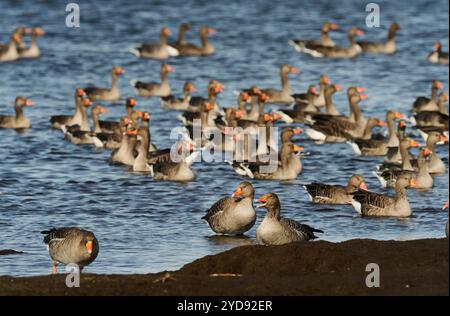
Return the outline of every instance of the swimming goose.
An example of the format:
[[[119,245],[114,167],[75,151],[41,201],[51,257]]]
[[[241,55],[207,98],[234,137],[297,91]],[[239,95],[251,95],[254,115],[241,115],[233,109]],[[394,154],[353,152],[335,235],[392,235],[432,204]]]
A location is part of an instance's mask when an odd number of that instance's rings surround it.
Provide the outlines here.
[[[370,118],[366,124],[366,128],[362,137],[353,139],[349,142],[352,147],[357,155],[368,156],[384,156],[388,154],[389,147],[397,147],[399,143],[399,140],[395,132],[395,119],[399,119],[404,118],[404,115],[400,113],[395,111],[389,110],[386,114],[386,122],[381,121],[375,118]],[[387,124],[389,131],[389,139],[374,139],[371,134],[371,129],[375,126],[386,126]]]
[[[256,219],[256,213],[253,205],[253,201],[255,193],[253,186],[250,182],[241,182],[231,196],[222,198],[212,205],[205,216],[202,217],[216,234],[239,235],[243,234],[249,230],[254,226]]]
[[[90,125],[87,114],[87,108],[92,105],[92,101],[88,98],[82,100],[82,102],[79,108],[80,109],[79,122],[78,121],[70,122],[68,123],[74,123],[76,124],[65,125],[61,125],[61,130],[64,134],[68,131],[75,131],[79,130],[84,131],[90,131]]]
[[[175,72],[175,69],[171,66],[167,64],[163,63],[161,67],[160,73],[161,83],[151,82],[148,83],[140,81],[134,80],[131,81],[131,85],[135,88],[136,92],[139,96],[146,97],[168,97],[171,93],[171,89],[167,77],[168,73]]]
[[[50,119],[51,127],[54,129],[60,129],[64,125],[68,126],[75,125],[81,125],[81,121],[82,117],[81,110],[83,99],[86,95],[83,89],[77,88],[75,91],[75,113],[73,116],[69,115],[61,115],[51,116]]]
[[[390,169],[380,173],[375,173],[383,187],[395,187],[396,182],[398,178],[402,175],[406,175],[416,180],[416,184],[414,188],[419,189],[428,189],[433,187],[433,179],[429,173],[426,160],[426,157],[431,155],[431,151],[426,147],[419,150],[418,163],[418,170],[408,170]]]
[[[363,190],[359,190],[353,193],[353,197],[352,204],[356,211],[363,216],[386,217],[411,217],[412,211],[408,202],[406,192],[407,186],[415,188],[416,184],[416,180],[406,175],[402,175],[396,180],[395,191],[395,196],[391,197],[384,195]]]
[[[430,53],[427,57],[427,59],[430,63],[434,63],[448,65],[449,63],[449,53],[447,52],[443,52],[442,49],[442,45],[439,41],[437,42],[436,42],[434,47],[434,51]]]
[[[440,127],[445,127],[448,131],[449,123],[449,114],[445,106],[449,99],[449,95],[443,91],[439,96],[438,105],[438,111],[422,111],[414,115],[414,120],[413,120],[416,124],[418,128],[423,127],[429,126]]]
[[[169,44],[172,47],[178,50],[179,51],[181,46],[186,45],[187,43],[185,39],[185,33],[190,29],[190,25],[187,23],[182,23],[179,27],[178,38],[176,41]]]
[[[148,163],[147,158],[149,150],[149,145],[150,145],[149,141],[148,130],[146,127],[141,126],[138,130],[136,147],[137,149],[137,155],[135,158],[134,163],[131,169],[134,172],[140,172],[147,173],[151,174],[152,169]]]
[[[312,56],[321,58],[325,57],[332,58],[354,58],[358,56],[362,52],[361,48],[355,40],[355,36],[360,36],[365,35],[363,31],[355,27],[348,29],[348,33],[349,47],[343,47],[339,46],[327,47],[319,46],[312,48],[306,53]]]
[[[15,112],[15,116],[0,115],[0,128],[26,129],[31,128],[31,124],[28,118],[23,114],[23,108],[28,106],[32,106],[34,105],[33,101],[22,96],[16,97],[14,106]]]
[[[112,151],[109,161],[112,163],[125,164],[123,165],[133,166],[135,159],[135,146],[137,139],[137,130],[129,125],[126,130],[121,140],[120,147]]]
[[[100,127],[98,116],[103,113],[107,113],[109,110],[99,105],[94,105],[91,111],[91,116],[93,123],[93,131],[88,130],[88,131],[78,129],[69,127],[65,133],[65,138],[71,142],[76,145],[87,144],[95,144],[96,138],[96,133],[101,133],[102,131]],[[98,143],[96,146],[99,147],[103,147],[103,144]]]
[[[321,112],[313,113],[308,113],[306,116],[306,121],[312,122],[319,118],[319,119],[324,117],[333,116],[341,116],[341,115],[334,104],[332,99],[334,94],[335,93],[344,89],[342,85],[334,84],[330,84],[325,87],[325,93],[324,91],[325,99],[325,113],[319,113]]]
[[[447,136],[443,135],[438,132],[433,131],[428,134],[428,138],[426,142],[426,146],[431,152],[427,165],[429,173],[434,174],[446,173],[446,166],[442,160],[442,159],[437,156],[435,147],[438,142],[448,142],[449,138]]]
[[[196,45],[187,43],[179,47],[179,51],[181,56],[207,56],[212,55],[215,51],[214,47],[208,40],[208,36],[216,33],[217,30],[204,26],[200,28],[199,34],[201,42],[201,46]]]
[[[347,186],[337,185],[331,185],[314,182],[303,186],[307,192],[310,199],[313,203],[324,204],[344,204],[351,205],[352,201],[352,194],[359,189],[364,190],[368,190],[363,176],[359,175],[352,175],[347,184]]]
[[[400,163],[396,162],[384,162],[376,167],[380,173],[389,170],[393,169],[404,170],[409,170],[414,171],[415,169],[412,162],[412,157],[409,152],[409,148],[415,148],[419,147],[419,143],[412,139],[408,137],[403,137],[399,143],[399,149],[401,160],[400,158]]]
[[[288,74],[295,74],[295,75],[300,73],[299,69],[287,64],[280,65],[280,76],[282,89],[280,90],[273,88],[265,89],[261,89],[261,91],[269,96],[268,104],[283,104],[288,105],[293,104],[295,100],[292,96],[292,92],[289,85],[288,78]]]
[[[179,56],[179,51],[175,48],[167,44],[167,39],[171,34],[170,30],[166,26],[160,30],[160,43],[143,43],[138,45],[129,51],[136,56],[141,58],[145,58],[160,59],[160,60],[167,59],[171,57]]]
[[[120,122],[114,121],[110,121],[100,120],[99,122],[101,130],[104,132],[111,133],[116,133],[116,134],[120,133]],[[138,103],[135,98],[129,97],[126,99],[125,106],[125,110],[129,119],[132,120],[130,119],[136,120],[136,119],[135,115],[139,115],[139,112],[133,110],[138,104]],[[136,122],[133,122],[135,125],[136,127]]]
[[[190,106],[189,102],[191,98],[190,94],[195,92],[197,91],[195,85],[191,82],[187,82],[184,84],[183,91],[183,97],[179,98],[173,95],[166,96],[161,98],[162,106],[164,109],[181,110],[188,110],[189,106]]]
[[[22,43],[22,39],[21,35],[17,32],[15,32],[11,35],[11,39],[8,45],[0,46],[0,62],[5,62],[14,61],[18,59],[19,55],[17,46],[21,44]]]
[[[117,149],[121,146],[122,138],[126,131],[127,126],[131,123],[129,117],[122,117],[120,120],[119,124],[119,128],[117,131],[111,132],[106,132],[96,133],[95,136],[98,140],[99,141],[95,141],[95,143],[97,147],[102,147],[111,150]],[[104,146],[99,146],[96,144],[100,144],[101,142]]]
[[[310,85],[307,92],[305,102],[297,102],[292,109],[288,109],[279,111],[280,114],[286,115],[298,123],[305,123],[307,118],[312,114],[316,114],[318,110],[314,105],[314,99],[317,94],[317,90],[314,85]]]
[[[394,22],[389,26],[387,41],[385,42],[376,42],[362,41],[358,41],[357,44],[361,47],[363,52],[368,53],[395,54],[396,50],[396,35],[397,31],[401,29],[400,25]]]
[[[223,92],[225,86],[220,82],[216,80],[212,80],[208,83],[207,87],[207,91],[208,97],[206,98],[198,96],[193,96],[189,101],[189,105],[190,105],[187,111],[194,112],[199,112],[200,110],[201,105],[206,101],[213,105],[213,109],[218,112],[220,109],[219,105],[217,103],[217,96],[222,92]]]
[[[331,84],[331,81],[328,76],[324,74],[320,76],[319,83],[319,94],[314,97],[313,104],[316,107],[322,107],[326,105],[325,95],[325,91],[327,87]],[[294,98],[296,103],[308,102],[307,101],[307,93],[299,93],[301,94],[296,94],[292,95]]]
[[[338,29],[338,25],[335,23],[325,22],[321,28],[321,39],[319,40],[290,40],[289,44],[294,47],[297,52],[305,53],[309,53],[313,49],[317,47],[334,47],[335,45],[334,41],[329,37],[329,31],[333,31]]]
[[[111,71],[112,80],[111,89],[104,88],[100,88],[93,86],[88,87],[83,89],[91,100],[117,101],[121,98],[120,93],[117,85],[118,81],[118,77],[124,73],[123,68],[116,66]]]
[[[74,264],[78,265],[80,271],[95,260],[99,252],[99,243],[93,232],[74,227],[65,227],[57,229],[55,228],[40,233],[45,235],[44,242],[47,245],[50,256],[53,261],[52,273],[57,274],[57,262],[67,265],[70,264]]]
[[[31,43],[29,47],[22,47],[24,48],[19,47],[18,51],[20,59],[21,58],[39,58],[40,56],[40,51],[39,47],[37,43],[37,38],[41,36],[45,35],[45,31],[42,28],[38,27],[39,28],[34,28],[26,33],[27,34],[31,34],[32,40],[31,38]]]
[[[391,163],[396,163],[401,162],[401,156],[399,148],[399,145],[395,146],[388,146],[388,150],[385,157],[384,162]],[[397,137],[399,141],[399,142],[405,137],[406,133],[406,123],[404,120],[400,120],[397,126]]]
[[[439,108],[437,104],[438,92],[438,90],[443,89],[443,86],[444,87],[442,82],[438,80],[434,80],[432,81],[431,92],[431,99],[427,97],[421,96],[417,98],[413,104],[413,108],[412,109],[413,113],[417,113],[423,111],[439,111]]]
[[[281,204],[278,196],[274,193],[268,193],[256,200],[256,202],[261,203],[256,208],[266,208],[267,212],[265,217],[257,229],[256,236],[258,242],[265,245],[281,245],[293,242],[299,242],[312,240],[317,238],[314,233],[323,233],[323,230],[316,229],[288,218],[281,218]]]

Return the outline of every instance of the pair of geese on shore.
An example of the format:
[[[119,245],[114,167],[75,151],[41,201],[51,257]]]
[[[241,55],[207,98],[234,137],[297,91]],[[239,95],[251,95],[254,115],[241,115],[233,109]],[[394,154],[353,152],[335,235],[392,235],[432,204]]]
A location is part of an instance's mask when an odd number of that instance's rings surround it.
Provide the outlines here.
[[[34,28],[18,27],[11,35],[9,44],[0,44],[0,62],[8,62],[15,61],[20,59],[40,58],[40,50],[37,42],[37,38],[45,35],[45,31],[39,27]],[[23,36],[31,36],[31,41],[28,47],[23,40]]]

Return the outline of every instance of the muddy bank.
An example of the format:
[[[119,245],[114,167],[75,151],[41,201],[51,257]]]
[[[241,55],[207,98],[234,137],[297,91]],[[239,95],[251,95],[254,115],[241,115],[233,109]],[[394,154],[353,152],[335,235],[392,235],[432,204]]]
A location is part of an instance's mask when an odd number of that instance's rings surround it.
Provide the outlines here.
[[[30,277],[24,278],[0,277],[0,295],[449,295],[448,239],[437,240],[395,241],[354,240],[341,243],[333,243],[321,241],[311,243],[293,244],[278,247],[248,246],[239,247],[213,256],[204,257],[186,265],[178,271],[144,275],[105,275],[83,274],[80,288],[66,288],[64,275]],[[380,268],[380,288],[368,288],[365,281],[368,274],[365,267],[370,263],[377,263]]]

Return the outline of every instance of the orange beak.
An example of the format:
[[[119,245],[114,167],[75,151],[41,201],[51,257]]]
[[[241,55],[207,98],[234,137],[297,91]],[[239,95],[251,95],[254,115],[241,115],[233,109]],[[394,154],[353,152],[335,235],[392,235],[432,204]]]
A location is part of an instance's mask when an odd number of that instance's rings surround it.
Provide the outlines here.
[[[34,104],[32,100],[27,99],[26,102],[26,106],[33,106]]]
[[[129,102],[130,106],[133,107],[137,105],[138,104],[136,100],[134,99],[130,99]]]
[[[247,102],[249,99],[249,95],[247,94],[249,93],[243,92],[241,94],[241,99],[245,102]]]
[[[359,187],[362,191],[363,190],[367,191],[368,190],[367,186],[365,182],[362,182]]]
[[[302,133],[303,131],[303,129],[299,128],[295,128],[297,129],[293,129],[293,131],[294,135],[298,135]]]
[[[267,122],[272,121],[272,117],[268,114],[264,114],[264,121]]]
[[[206,102],[206,111],[210,111],[214,109],[214,105],[208,102],[207,104]]]
[[[311,92],[313,95],[317,95],[318,93],[316,88],[314,86],[311,90]]]
[[[253,94],[259,94],[257,95],[261,94],[261,90],[258,88],[254,87],[252,90]]]
[[[336,85],[335,86],[336,91],[340,91],[343,90],[343,86],[338,84]]]
[[[269,96],[266,94],[263,93],[260,95],[261,101],[265,102],[269,100]]]
[[[295,67],[292,67],[290,71],[290,73],[295,74],[299,74],[300,73],[300,69]]]
[[[219,82],[215,88],[215,92],[217,93],[221,93],[223,90],[225,86],[222,84],[220,83]]]
[[[293,151],[296,152],[296,153],[301,151],[305,149],[304,148],[300,146],[296,145],[293,146]]]
[[[125,72],[123,68],[119,67],[116,67],[115,72],[116,74],[120,75],[124,73]]]
[[[416,179],[411,179],[409,183],[410,187],[415,188],[418,186],[418,183]]]
[[[151,117],[149,113],[147,112],[145,112],[143,118],[145,120],[150,120],[150,116]]]
[[[242,190],[239,186],[236,191],[232,193],[232,197],[234,198],[243,196],[242,195]]]
[[[244,111],[240,110],[238,110],[235,112],[236,118],[237,120],[238,118],[238,120],[242,118],[244,115],[245,114]]]
[[[328,76],[326,76],[323,78],[323,82],[326,86],[327,85],[331,84],[331,81]]]
[[[166,28],[163,29],[163,34],[166,36],[170,36],[171,34],[171,33],[170,29]]]
[[[394,113],[395,119],[402,119],[406,116],[404,114],[397,112]]]
[[[356,35],[359,36],[363,36],[365,34],[362,30],[358,29],[357,28]]]
[[[92,241],[88,241],[85,246],[86,246],[86,248],[89,254],[91,254],[93,250],[93,243]]]
[[[405,127],[406,126],[406,122],[404,121],[400,121],[399,124],[400,127]]]
[[[414,140],[411,140],[410,143],[410,147],[416,148],[420,146],[419,143]]]
[[[360,94],[361,101],[362,100],[364,100],[368,99],[368,95],[364,94]]]
[[[443,209],[448,209],[449,207],[449,201],[448,201],[444,204]]]
[[[358,93],[363,93],[366,89],[362,87],[357,87],[356,89]]]
[[[189,91],[192,92],[196,92],[197,90],[196,86],[192,84],[191,84],[189,88]]]
[[[261,204],[256,206],[256,208],[261,208],[265,206],[266,206],[266,204],[268,200],[267,196],[265,195],[256,200],[257,203],[263,203]]]
[[[130,124],[131,121],[130,118],[126,117],[124,119],[124,124],[126,125]]]
[[[102,107],[100,110],[101,113],[108,113],[109,111],[109,109]]]
[[[383,121],[380,121],[378,124],[378,126],[385,127],[383,126],[387,126],[387,123]]]
[[[167,72],[175,72],[175,68],[169,65],[166,65],[166,68]]]
[[[429,156],[433,153],[432,152],[431,150],[427,148],[423,148],[423,152],[425,156]]]
[[[211,35],[218,33],[217,32],[216,30],[212,28],[208,28],[208,32],[207,30],[208,34],[212,34]]]
[[[333,30],[337,30],[339,27],[336,23],[332,23],[330,26],[331,29]]]
[[[86,95],[85,91],[82,89],[77,89],[77,95],[78,97],[82,97]]]
[[[134,130],[129,130],[127,131],[127,135],[131,136],[136,135],[137,135],[137,130],[133,129]]]
[[[88,98],[84,100],[83,105],[87,107],[91,105],[92,105],[92,101]]]
[[[443,89],[443,87],[444,87],[442,82],[438,81],[437,84],[437,88],[439,89]]]
[[[440,141],[446,143],[447,143],[449,139],[448,138],[447,136],[441,134],[440,137]]]

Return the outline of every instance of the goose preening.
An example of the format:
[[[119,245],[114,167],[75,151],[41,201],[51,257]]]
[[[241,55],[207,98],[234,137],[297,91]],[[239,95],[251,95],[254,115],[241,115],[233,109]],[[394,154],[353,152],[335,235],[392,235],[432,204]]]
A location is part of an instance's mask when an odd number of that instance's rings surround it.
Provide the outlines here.
[[[322,58],[326,57],[331,58],[354,58],[358,56],[362,51],[361,46],[355,41],[355,37],[364,35],[363,31],[355,27],[353,27],[348,30],[348,34],[349,46],[345,47],[337,46],[337,45],[330,47],[319,46],[313,47],[304,52],[314,57]]]
[[[438,80],[433,80],[431,86],[431,98],[430,98],[423,96],[418,97],[413,104],[412,111],[414,113],[416,113],[424,111],[439,111],[438,100],[438,92],[439,90],[444,88],[444,86],[442,82]]]
[[[437,42],[436,42],[434,46],[434,50],[427,56],[427,60],[431,63],[448,65],[449,63],[449,53],[447,52],[443,52],[442,49],[442,45],[439,41]]]
[[[93,232],[75,227],[65,227],[57,229],[55,228],[46,231],[42,231],[41,234],[45,234],[44,241],[48,248],[49,254],[53,261],[52,273],[57,274],[57,263],[68,265],[69,264],[76,264],[81,272],[84,267],[92,263],[98,255],[99,251],[99,243]]]
[[[106,88],[100,88],[93,86],[88,87],[83,89],[91,100],[117,101],[121,97],[118,86],[117,87],[118,81],[118,77],[124,73],[124,69],[120,67],[114,66],[111,72],[112,81],[110,89]]]
[[[292,219],[281,217],[281,204],[278,196],[274,193],[268,193],[256,200],[257,203],[261,203],[256,208],[266,208],[267,212],[262,222],[257,229],[256,233],[256,237],[259,243],[266,245],[281,245],[293,242],[300,242],[312,240],[317,238],[314,233],[323,233],[323,231],[300,223]]]
[[[27,98],[22,96],[18,96],[15,100],[14,107],[15,112],[15,116],[0,115],[0,128],[24,129],[31,128],[31,124],[29,120],[25,115],[23,111],[24,107],[32,106],[34,105],[33,101]]]
[[[335,45],[334,41],[330,38],[329,33],[330,31],[334,31],[338,29],[338,25],[336,23],[326,22],[321,26],[321,38],[317,40],[311,39],[302,40],[304,39],[289,40],[289,44],[294,47],[297,52],[306,53],[308,54],[316,48],[319,47],[334,47]]]
[[[148,83],[136,80],[131,80],[131,85],[135,88],[136,92],[139,96],[146,97],[168,97],[171,93],[171,89],[167,77],[168,73],[175,72],[175,68],[167,64],[163,63],[161,66],[160,75],[161,81],[160,83],[152,82],[148,82]]]
[[[167,27],[163,27],[160,32],[160,39],[159,43],[145,43],[139,44],[129,51],[137,57],[144,58],[158,59],[162,60],[177,56],[179,55],[179,51],[175,48],[167,44],[167,38],[171,35],[171,31]]]
[[[370,53],[395,54],[396,50],[396,35],[397,31],[401,29],[400,25],[394,22],[390,26],[388,30],[388,36],[386,42],[377,42],[361,41],[357,41],[357,44],[361,47],[363,52]]]
[[[364,177],[356,174],[352,175],[348,181],[347,186],[337,185],[331,185],[320,183],[314,182],[303,186],[307,192],[310,199],[313,203],[324,204],[345,204],[350,205],[352,202],[352,193],[356,192],[359,189],[363,190],[367,190],[367,188]]]
[[[37,38],[42,36],[45,35],[45,31],[42,28],[39,27],[31,29],[26,29],[25,34],[30,35],[31,35],[31,42],[29,47],[19,47],[18,51],[20,59],[21,58],[26,58],[35,59],[40,57],[41,53],[37,42]]]
[[[66,126],[77,125],[81,126],[82,115],[82,111],[81,106],[82,108],[83,98],[87,95],[83,89],[77,88],[75,91],[75,111],[74,115],[59,115],[51,116],[50,119],[51,127],[54,129],[60,129],[64,125]]]
[[[209,42],[208,37],[215,34],[216,30],[212,28],[206,26],[202,26],[199,31],[199,35],[201,43],[201,47],[194,44],[188,43],[181,44],[177,47],[181,56],[207,56],[212,55],[215,51],[214,46]]]
[[[161,98],[162,107],[165,109],[178,110],[188,110],[190,104],[189,102],[191,98],[191,93],[193,93],[197,91],[197,90],[195,86],[192,82],[187,82],[184,84],[183,91],[183,96],[179,98],[173,95],[169,95]]]
[[[238,235],[243,234],[249,230],[254,226],[256,219],[256,213],[253,205],[253,201],[255,193],[253,186],[250,182],[241,182],[231,196],[223,197],[211,206],[206,215],[201,218],[206,221],[212,230],[217,234]]]
[[[395,186],[395,196],[393,197],[364,190],[359,190],[353,193],[352,192],[353,197],[352,204],[356,211],[363,216],[386,217],[409,217],[412,213],[407,197],[406,190],[407,187],[416,187],[416,180],[408,175],[401,175],[397,180]]]

